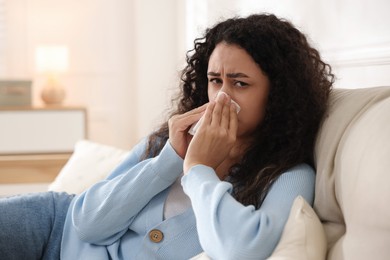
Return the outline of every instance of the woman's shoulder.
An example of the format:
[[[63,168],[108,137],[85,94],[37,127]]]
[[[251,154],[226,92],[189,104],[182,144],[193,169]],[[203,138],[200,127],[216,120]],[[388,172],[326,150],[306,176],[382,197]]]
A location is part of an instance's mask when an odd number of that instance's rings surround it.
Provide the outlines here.
[[[286,172],[305,172],[309,174],[314,174],[315,176],[315,169],[313,167],[306,163],[300,163],[288,169]]]
[[[298,195],[303,196],[311,205],[314,199],[315,179],[315,172],[314,168],[309,165],[305,163],[301,163],[294,166],[285,171],[276,179],[271,188],[268,195],[272,194],[280,199],[280,196],[284,197],[288,194],[291,201]]]
[[[315,170],[313,167],[306,163],[300,163],[288,169],[282,173],[276,181],[294,180],[297,181],[307,183],[311,183],[313,186],[315,182]]]

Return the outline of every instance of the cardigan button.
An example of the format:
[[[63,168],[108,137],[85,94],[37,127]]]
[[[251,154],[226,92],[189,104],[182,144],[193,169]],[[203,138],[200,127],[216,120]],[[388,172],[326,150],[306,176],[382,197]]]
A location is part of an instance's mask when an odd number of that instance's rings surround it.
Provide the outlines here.
[[[162,232],[160,230],[154,229],[149,232],[149,237],[152,242],[157,243],[158,243],[162,241],[164,236]]]

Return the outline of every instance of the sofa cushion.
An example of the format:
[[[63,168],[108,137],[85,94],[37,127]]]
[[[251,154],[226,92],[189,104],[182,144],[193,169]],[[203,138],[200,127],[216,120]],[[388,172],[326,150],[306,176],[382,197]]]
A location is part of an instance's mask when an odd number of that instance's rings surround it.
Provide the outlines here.
[[[329,246],[328,259],[387,259],[390,254],[390,238],[389,234],[390,226],[390,209],[387,205],[390,198],[390,190],[388,184],[390,180],[390,87],[379,87],[377,88],[348,90],[344,89],[335,89],[332,94],[327,118],[325,119],[318,135],[315,151],[317,166],[316,190],[314,208],[323,223]]]
[[[81,140],[76,143],[73,154],[54,181],[49,185],[49,190],[54,191],[65,191],[69,193],[78,194],[82,192],[95,183],[105,178],[124,158],[129,152],[110,146],[101,144],[86,140]]]

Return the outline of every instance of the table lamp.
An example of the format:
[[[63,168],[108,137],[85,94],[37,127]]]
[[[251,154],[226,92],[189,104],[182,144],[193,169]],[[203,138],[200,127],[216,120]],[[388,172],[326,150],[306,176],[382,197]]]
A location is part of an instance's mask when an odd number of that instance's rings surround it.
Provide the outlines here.
[[[65,97],[65,90],[60,81],[59,76],[63,73],[67,71],[68,67],[68,48],[65,46],[38,46],[35,53],[36,55],[36,68],[37,72],[42,74],[46,77],[46,81],[42,89],[41,96],[46,105],[61,105]]]

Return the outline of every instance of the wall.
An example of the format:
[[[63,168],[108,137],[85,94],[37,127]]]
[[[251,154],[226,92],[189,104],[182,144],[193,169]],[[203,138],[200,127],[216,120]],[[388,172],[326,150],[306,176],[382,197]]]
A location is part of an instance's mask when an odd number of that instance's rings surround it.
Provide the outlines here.
[[[224,17],[239,15],[245,16],[252,13],[263,12],[273,13],[291,21],[309,37],[314,46],[320,50],[324,59],[331,64],[337,76],[336,87],[349,88],[358,88],[385,85],[390,85],[390,23],[388,17],[388,10],[390,10],[390,0],[322,0],[318,1],[306,0],[280,0],[276,2],[268,0],[216,0],[212,1],[202,0],[188,0],[190,4],[204,11],[190,21],[194,27],[200,27],[209,26]],[[194,37],[194,31],[190,38]]]
[[[146,135],[164,119],[165,111],[169,105],[171,95],[177,87],[177,74],[183,63],[185,50],[192,47],[192,42],[205,28],[222,18],[238,14],[245,15],[255,12],[271,12],[289,19],[310,36],[311,41],[321,52],[324,58],[333,66],[338,78],[336,87],[356,88],[390,84],[390,29],[387,12],[390,8],[390,0],[318,0],[280,0],[276,2],[268,0],[168,0],[162,1],[140,0],[5,0],[5,10],[7,19],[7,52],[1,52],[3,64],[1,72],[9,78],[34,78],[34,103],[40,105],[39,91],[42,80],[34,74],[33,58],[35,46],[42,44],[67,44],[70,48],[70,71],[62,77],[67,90],[66,104],[87,106],[89,114],[89,136],[92,140],[125,148],[132,146],[138,139]]]
[[[38,77],[34,71],[34,52],[37,45],[65,44],[69,47],[70,57],[70,67],[68,72],[61,77],[67,92],[65,105],[79,105],[88,107],[89,137],[94,140],[101,142],[124,146],[129,146],[136,131],[131,123],[135,118],[135,114],[131,112],[136,99],[136,89],[132,82],[135,75],[132,62],[133,58],[133,40],[132,3],[125,0],[112,1],[102,0],[68,1],[49,0],[13,0],[7,2],[7,10],[8,48],[11,50],[7,59],[7,77],[12,78],[33,78],[34,82],[34,105],[41,105],[41,100],[39,95],[43,78]]]
[[[182,0],[166,0],[162,1],[144,0],[136,0],[135,3],[135,49],[135,60],[134,65],[137,82],[137,101],[138,103],[136,112],[137,116],[137,120],[135,123],[138,138],[145,136],[155,129],[166,119],[167,111],[169,107],[171,98],[178,88],[178,72],[185,57],[184,44],[184,22],[183,11],[184,5]]]
[[[180,15],[175,15],[183,5],[174,0],[159,1],[143,0],[82,0],[5,0],[7,36],[7,53],[1,57],[6,68],[0,77],[33,79],[34,105],[41,105],[40,90],[44,79],[34,73],[34,52],[37,45],[65,44],[69,47],[70,57],[70,70],[61,77],[67,92],[65,105],[79,105],[88,107],[89,139],[127,149],[148,133],[160,122],[164,107],[168,104],[170,92],[166,90],[175,85],[179,49],[184,55],[177,33],[181,28]]]

